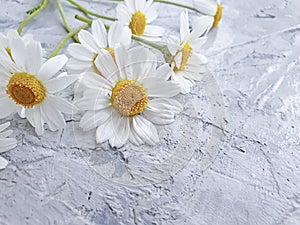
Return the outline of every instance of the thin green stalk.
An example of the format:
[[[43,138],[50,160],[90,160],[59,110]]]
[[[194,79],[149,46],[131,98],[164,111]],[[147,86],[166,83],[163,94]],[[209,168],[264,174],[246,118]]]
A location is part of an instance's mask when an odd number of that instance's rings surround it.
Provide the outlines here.
[[[175,6],[188,9],[204,15],[206,15],[206,14],[194,8],[194,7],[182,4],[170,1],[162,0],[153,0],[153,2],[161,3]],[[121,2],[124,0],[110,0],[112,1],[117,2]]]
[[[138,36],[133,34],[132,37],[132,39],[140,42],[156,49],[162,52],[164,48],[164,46],[157,44],[151,41],[146,40]]]
[[[66,30],[67,30],[68,33],[72,31],[72,30],[65,16],[65,15],[64,11],[60,2],[60,0],[56,0],[56,3],[57,5],[61,16]],[[75,34],[73,37],[72,37],[75,42],[79,42],[79,40],[76,36]]]
[[[72,0],[66,0],[75,6],[81,11],[87,15],[89,15],[104,19],[106,20],[115,21],[118,19],[110,17],[109,17],[95,13],[88,10],[76,2]]]
[[[193,7],[189,6],[174,2],[170,1],[162,0],[153,0],[153,2],[164,3],[162,4],[167,4],[179,7],[188,9],[196,12],[201,14],[205,14],[202,12],[201,12]]]
[[[80,21],[84,22],[90,25],[92,24],[93,20],[89,19],[88,18],[77,15],[75,15],[75,19],[79,20]],[[111,27],[110,26],[105,24],[106,25],[104,25],[107,30]]]
[[[18,30],[17,30],[20,35],[25,25],[29,22],[42,11],[43,11],[47,4],[48,4],[48,0],[43,0],[39,5],[32,10],[31,10],[27,12],[31,14],[19,25]]]
[[[74,30],[68,33],[57,46],[50,56],[49,58],[51,58],[57,55],[57,54],[60,50],[65,44],[68,40],[79,32],[83,29],[85,29],[89,27],[89,24],[86,24],[82,26],[77,29]]]

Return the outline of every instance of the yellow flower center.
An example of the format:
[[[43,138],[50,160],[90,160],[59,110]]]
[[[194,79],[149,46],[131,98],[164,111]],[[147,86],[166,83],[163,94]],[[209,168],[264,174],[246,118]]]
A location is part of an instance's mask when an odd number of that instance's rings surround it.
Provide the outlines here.
[[[112,90],[112,95],[110,99],[111,102],[114,108],[121,114],[128,117],[137,115],[143,111],[144,111],[147,105],[148,101],[148,96],[144,87],[139,83],[133,80],[125,80],[123,81],[119,81]]]
[[[11,49],[9,48],[5,48],[6,51],[13,62],[14,62],[14,60],[12,56]]]
[[[188,60],[190,57],[192,53],[192,48],[187,42],[182,49],[178,51],[172,60],[171,63],[175,62],[175,57],[180,53],[182,53],[182,57],[180,66],[178,68],[178,65],[175,66],[174,69],[175,72],[181,70],[185,70],[186,68],[186,67]]]
[[[221,19],[222,18],[222,14],[223,6],[222,6],[219,4],[218,3],[217,11],[214,17],[214,21],[213,26],[214,27],[218,26],[219,22]]]
[[[93,58],[92,61],[92,65],[94,72],[100,75],[102,75],[100,71],[98,69],[95,63],[96,58],[98,57],[98,53],[96,53]],[[112,57],[115,62],[115,57],[114,50],[113,48],[104,48]]]
[[[6,92],[9,96],[16,104],[20,104],[27,108],[31,108],[36,105],[40,103],[45,99],[46,95],[46,89],[42,82],[36,78],[36,76],[23,72],[19,72],[13,74],[8,83]]]
[[[146,15],[139,11],[137,12],[136,12],[132,15],[131,20],[129,26],[132,32],[132,34],[140,36],[143,35],[146,27]]]

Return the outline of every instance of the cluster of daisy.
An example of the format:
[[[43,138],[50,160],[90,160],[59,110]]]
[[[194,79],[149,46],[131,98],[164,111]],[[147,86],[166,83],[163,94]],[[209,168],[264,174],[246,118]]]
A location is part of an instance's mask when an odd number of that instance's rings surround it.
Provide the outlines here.
[[[46,7],[48,0],[43,0],[41,4],[31,11],[29,18],[24,20],[17,31],[11,30],[5,35],[0,33],[0,103],[2,107],[0,111],[0,119],[4,119],[14,113],[18,113],[21,118],[26,118],[35,129],[36,135],[44,135],[45,125],[52,131],[63,129],[66,124],[63,113],[68,114],[81,113],[80,127],[85,131],[96,129],[96,140],[98,144],[108,141],[112,147],[121,147],[128,141],[135,145],[155,145],[160,139],[155,125],[164,125],[172,123],[175,119],[175,115],[182,111],[182,106],[177,100],[173,99],[176,95],[189,93],[191,88],[205,71],[206,57],[201,54],[201,47],[205,42],[210,29],[218,25],[222,15],[222,7],[219,2],[212,0],[193,0],[193,7],[173,2],[154,0],[126,0],[119,2],[117,8],[117,19],[90,12],[72,0],[66,0],[86,14],[90,14],[102,19],[92,20],[79,16],[75,17],[87,23],[83,27],[91,26],[91,32],[81,28],[72,31],[67,23],[60,1],[56,1],[66,27],[69,32],[49,59],[44,58],[41,44],[33,39],[32,35],[20,35],[25,24]],[[152,24],[158,16],[157,10],[159,5],[157,1],[186,8],[180,15],[180,35],[168,37],[164,45],[157,44],[165,33],[163,28]],[[13,138],[8,138],[13,131],[2,131],[9,126],[8,122],[0,125],[0,154],[17,146],[17,141]],[[74,83],[78,93],[78,97],[73,104],[56,94]],[[62,46],[71,36],[77,43],[70,44],[67,49],[69,58],[65,55],[56,55]],[[190,29],[188,13],[187,9],[206,14],[194,20]],[[159,62],[157,55],[153,52],[152,48],[160,50],[164,57],[165,62]],[[4,158],[0,158],[0,170],[6,166],[7,162]],[[103,19],[114,21],[109,26],[103,23]],[[67,72],[60,72],[66,64]]]

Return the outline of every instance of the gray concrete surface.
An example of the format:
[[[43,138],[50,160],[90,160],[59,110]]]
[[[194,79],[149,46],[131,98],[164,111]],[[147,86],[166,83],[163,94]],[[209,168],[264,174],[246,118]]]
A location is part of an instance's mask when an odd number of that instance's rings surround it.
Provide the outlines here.
[[[6,119],[12,122],[12,128],[19,143],[18,147],[4,155],[10,161],[10,165],[0,173],[0,225],[7,225],[55,225],[107,224],[111,225],[138,224],[215,225],[295,225],[300,224],[300,137],[300,60],[299,56],[300,24],[300,2],[296,0],[259,0],[245,1],[225,0],[223,18],[218,29],[212,30],[204,50],[210,61],[208,66],[210,71],[189,95],[177,97],[185,105],[185,110],[172,125],[159,128],[161,143],[153,148],[148,147],[136,148],[129,144],[118,150],[110,149],[108,145],[96,146],[92,133],[83,133],[78,127],[79,115],[67,117],[67,128],[58,132],[47,131],[43,137],[36,137],[34,130],[27,122],[16,115]],[[41,42],[48,56],[65,34],[55,3],[51,0],[45,11],[24,28],[24,32],[34,33],[34,39]],[[25,11],[32,8],[38,2],[33,0],[0,0],[0,31],[5,33],[10,29],[16,29],[19,23],[25,16]],[[178,33],[180,9],[162,5],[157,23],[168,28],[167,33]],[[95,1],[79,1],[88,8],[114,16],[114,5]],[[77,11],[67,3],[62,1],[72,28],[81,24],[72,18]],[[73,88],[60,93],[71,101],[73,97]]]

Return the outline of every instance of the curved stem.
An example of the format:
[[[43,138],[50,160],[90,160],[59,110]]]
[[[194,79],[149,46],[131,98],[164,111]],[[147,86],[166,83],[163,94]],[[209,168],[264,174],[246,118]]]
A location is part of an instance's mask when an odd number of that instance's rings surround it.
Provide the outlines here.
[[[188,9],[195,12],[205,15],[208,15],[204,13],[191,6],[186,5],[170,1],[164,0],[153,0],[153,2],[161,3],[175,6]],[[121,2],[124,0],[110,0],[112,1],[117,2]]]
[[[65,44],[68,40],[79,32],[83,29],[85,29],[90,26],[88,25],[90,24],[86,24],[74,30],[67,34],[57,46],[50,56],[49,58],[51,58],[57,55],[57,54],[60,50]]]
[[[92,24],[93,20],[87,18],[77,15],[75,15],[75,19],[79,20],[80,21],[84,22],[90,25]],[[109,25],[104,24],[104,25],[107,30],[111,27]]]
[[[60,0],[56,0],[56,3],[57,5],[61,16],[66,30],[68,31],[66,32],[71,32],[72,30],[69,24],[68,23],[67,19],[66,19],[64,11],[60,2]],[[75,35],[72,37],[75,42],[79,42],[79,40]]]
[[[107,20],[114,21],[118,20],[115,18],[109,17],[95,13],[90,11],[83,7],[79,4],[76,2],[72,0],[66,0],[75,6],[81,11],[86,14],[89,15],[104,19]]]
[[[32,13],[19,25],[18,30],[17,30],[20,35],[25,25],[29,22],[42,11],[43,11],[43,10],[46,6],[48,4],[48,0],[43,0],[38,6],[34,8]],[[29,13],[31,12],[30,10]]]
[[[132,39],[140,42],[156,49],[162,52],[163,50],[164,46],[157,44],[154,42],[146,40],[138,36],[133,34],[132,37]]]
[[[167,4],[179,7],[188,9],[196,12],[201,14],[205,14],[202,12],[201,12],[193,7],[185,5],[170,1],[162,0],[153,0],[153,2],[164,3],[162,4]]]

